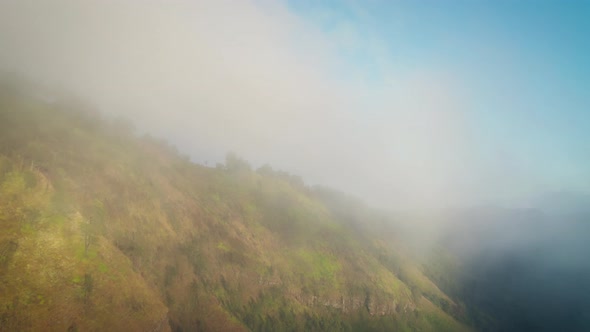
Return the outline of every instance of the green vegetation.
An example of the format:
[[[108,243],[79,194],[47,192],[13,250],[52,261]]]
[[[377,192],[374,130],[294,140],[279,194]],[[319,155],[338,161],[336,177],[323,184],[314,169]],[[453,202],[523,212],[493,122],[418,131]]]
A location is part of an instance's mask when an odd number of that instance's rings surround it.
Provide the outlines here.
[[[358,225],[375,221],[374,214],[363,210],[352,219],[329,203],[342,198],[304,186],[300,178],[265,166],[256,170],[234,154],[229,154],[225,165],[211,168],[193,164],[169,145],[150,137],[137,138],[125,122],[106,119],[75,101],[46,103],[12,91],[0,94],[0,290],[0,331],[34,330],[221,331],[379,331],[389,330],[454,331],[467,330],[454,302],[433,283],[397,243]]]

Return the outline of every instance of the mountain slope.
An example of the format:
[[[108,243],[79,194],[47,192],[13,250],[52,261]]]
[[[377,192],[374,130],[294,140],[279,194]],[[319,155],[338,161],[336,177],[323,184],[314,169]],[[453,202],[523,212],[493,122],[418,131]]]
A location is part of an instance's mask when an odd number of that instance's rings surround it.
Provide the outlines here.
[[[0,330],[93,330],[180,331],[385,330],[459,331],[470,329],[458,321],[462,316],[459,306],[422,273],[420,267],[392,240],[365,229],[341,216],[314,190],[307,187],[296,177],[264,167],[254,172],[245,161],[229,154],[226,165],[210,168],[194,164],[167,144],[149,137],[137,138],[126,123],[102,118],[79,103],[68,101],[47,102],[23,93],[3,90],[0,99],[0,223],[3,231],[0,235]]]

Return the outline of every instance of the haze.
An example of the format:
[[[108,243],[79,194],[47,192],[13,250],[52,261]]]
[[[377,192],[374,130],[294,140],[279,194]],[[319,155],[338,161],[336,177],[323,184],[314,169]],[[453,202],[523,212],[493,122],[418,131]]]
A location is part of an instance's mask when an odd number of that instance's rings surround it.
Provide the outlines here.
[[[588,173],[590,121],[588,107],[589,42],[584,31],[588,31],[589,5],[559,7],[558,2],[470,2],[436,3],[360,1],[335,2],[295,1],[15,1],[0,2],[0,67],[64,89],[84,98],[103,111],[128,118],[142,131],[166,138],[196,162],[213,166],[232,150],[257,166],[267,163],[301,176],[307,183],[326,185],[350,192],[377,206],[401,208],[482,205],[525,206],[530,199],[547,192],[588,191],[590,184]]]

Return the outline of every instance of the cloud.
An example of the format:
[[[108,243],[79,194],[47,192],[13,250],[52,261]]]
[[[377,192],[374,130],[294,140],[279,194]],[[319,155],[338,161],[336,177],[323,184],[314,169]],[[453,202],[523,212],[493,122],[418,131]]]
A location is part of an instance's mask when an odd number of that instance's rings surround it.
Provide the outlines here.
[[[377,36],[364,40],[351,23],[345,21],[337,31],[338,37],[296,14],[285,3],[266,1],[77,1],[72,0],[30,1],[3,1],[0,6],[0,65],[25,73],[42,81],[60,85],[90,100],[106,112],[129,117],[143,130],[165,137],[199,162],[220,160],[228,150],[234,150],[256,164],[266,163],[303,176],[308,182],[330,185],[363,197],[373,203],[386,206],[435,205],[451,204],[463,195],[458,180],[464,175],[466,131],[460,85],[443,69],[422,68],[414,71],[395,71]],[[350,61],[342,50],[366,49],[365,59],[375,62],[380,73],[378,80],[368,80],[359,64]]]

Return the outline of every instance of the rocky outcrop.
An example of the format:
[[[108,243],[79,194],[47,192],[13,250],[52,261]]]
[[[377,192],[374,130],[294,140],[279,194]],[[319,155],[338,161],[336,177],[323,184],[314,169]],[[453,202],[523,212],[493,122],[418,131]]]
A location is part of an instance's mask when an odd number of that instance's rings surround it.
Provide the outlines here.
[[[416,304],[411,301],[404,301],[393,299],[388,301],[379,299],[378,300],[374,299],[369,295],[347,296],[341,296],[339,299],[335,298],[322,297],[313,295],[300,295],[295,298],[304,305],[312,308],[325,307],[339,310],[344,313],[353,313],[361,310],[365,310],[372,316],[383,316],[387,315],[411,313],[416,309]]]

